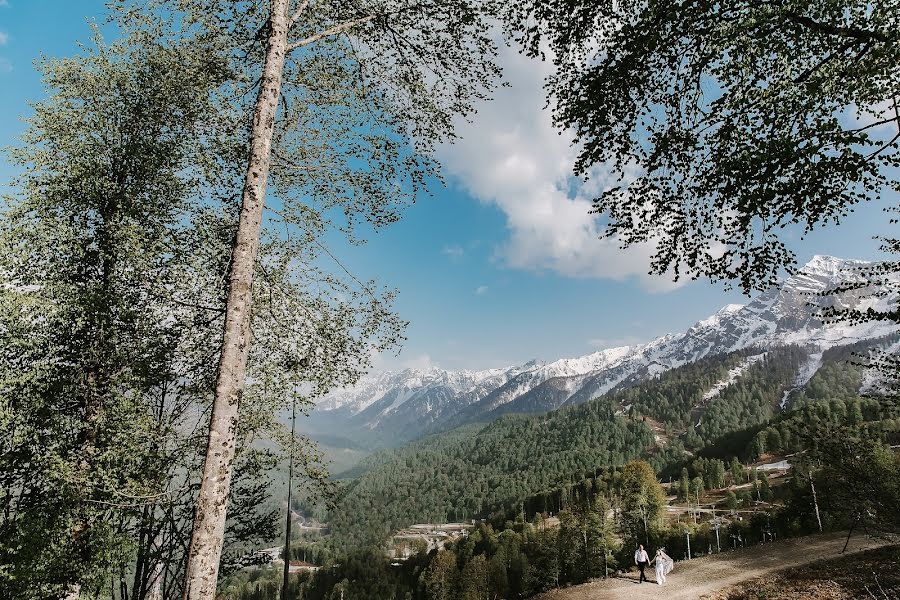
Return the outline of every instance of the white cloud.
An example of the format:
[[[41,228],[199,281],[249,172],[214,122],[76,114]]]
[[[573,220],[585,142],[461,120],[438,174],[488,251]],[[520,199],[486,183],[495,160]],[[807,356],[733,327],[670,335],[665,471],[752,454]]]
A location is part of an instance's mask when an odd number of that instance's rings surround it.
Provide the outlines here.
[[[456,244],[452,244],[448,245],[445,245],[442,250],[442,254],[444,254],[450,257],[455,259],[460,258],[464,255],[465,251],[460,245]]]
[[[374,373],[386,371],[398,371],[406,369],[410,369],[427,370],[438,366],[429,354],[425,353],[413,356],[409,356],[404,352],[397,354],[390,352],[385,353],[373,352],[371,355],[371,362],[372,366],[370,372]]]
[[[6,32],[0,31],[0,46],[5,45],[7,44],[9,40],[9,36]]]
[[[420,370],[427,370],[437,366],[436,364],[428,354],[422,354],[417,356],[406,358],[401,363],[404,368]]]
[[[489,287],[485,285],[481,285],[476,288],[475,293],[477,295],[483,295],[487,293],[489,289]]]
[[[10,6],[8,0],[0,0],[0,7],[8,7]]]
[[[446,168],[475,197],[484,203],[496,205],[506,216],[509,237],[495,252],[502,263],[513,268],[556,272],[572,278],[605,278],[621,280],[636,276],[649,291],[667,291],[679,286],[666,279],[647,275],[652,248],[643,245],[622,251],[616,241],[598,238],[601,228],[596,215],[589,214],[593,194],[609,183],[607,174],[598,168],[587,185],[575,179],[571,172],[576,154],[569,135],[560,135],[552,125],[550,111],[543,110],[545,99],[542,84],[551,67],[546,63],[529,59],[508,48],[500,53],[509,87],[498,90],[494,101],[483,104],[473,123],[460,126],[461,140],[441,148],[440,157]]]
[[[869,127],[869,133],[876,136],[896,133],[897,125],[896,116],[897,118],[895,100],[886,100],[879,103],[863,107],[857,106],[852,106],[845,110],[843,115],[849,126],[858,128]]]
[[[640,344],[644,341],[634,336],[623,336],[625,337],[613,338],[594,338],[587,340],[587,345],[598,350],[628,346]]]

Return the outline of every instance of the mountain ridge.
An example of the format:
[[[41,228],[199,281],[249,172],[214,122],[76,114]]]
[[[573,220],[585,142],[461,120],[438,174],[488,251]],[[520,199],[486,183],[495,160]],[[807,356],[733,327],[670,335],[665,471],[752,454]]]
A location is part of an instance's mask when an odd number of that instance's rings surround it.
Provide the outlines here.
[[[395,445],[427,433],[444,430],[472,422],[492,420],[507,413],[542,413],[567,405],[580,404],[609,391],[631,385],[707,356],[754,347],[765,349],[787,345],[800,345],[816,351],[890,334],[898,329],[891,323],[825,324],[815,315],[818,308],[829,306],[857,306],[862,302],[858,292],[827,293],[847,284],[864,281],[858,271],[872,265],[868,262],[816,255],[798,272],[744,304],[729,304],[680,333],[668,333],[646,343],[605,349],[581,356],[546,362],[535,359],[524,364],[495,369],[450,371],[435,367],[374,374],[363,378],[356,386],[326,395],[319,403],[310,420],[311,429],[326,432],[354,430],[377,445]],[[880,302],[896,302],[894,297]]]

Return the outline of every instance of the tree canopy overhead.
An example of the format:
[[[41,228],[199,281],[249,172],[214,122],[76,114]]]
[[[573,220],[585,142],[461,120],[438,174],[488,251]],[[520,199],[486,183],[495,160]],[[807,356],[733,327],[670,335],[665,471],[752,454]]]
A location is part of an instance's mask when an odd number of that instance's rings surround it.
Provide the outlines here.
[[[770,286],[782,270],[795,267],[795,256],[785,243],[785,229],[795,225],[806,231],[839,221],[859,203],[878,199],[885,190],[900,188],[892,169],[900,165],[900,42],[900,4],[895,0],[778,0],[649,0],[598,2],[579,0],[532,0],[511,10],[511,27],[530,55],[550,55],[558,68],[546,83],[557,126],[573,130],[580,152],[574,169],[580,176],[610,167],[621,180],[594,200],[595,210],[608,216],[606,234],[628,245],[651,241],[656,247],[652,266],[653,272],[737,282],[745,292]]]

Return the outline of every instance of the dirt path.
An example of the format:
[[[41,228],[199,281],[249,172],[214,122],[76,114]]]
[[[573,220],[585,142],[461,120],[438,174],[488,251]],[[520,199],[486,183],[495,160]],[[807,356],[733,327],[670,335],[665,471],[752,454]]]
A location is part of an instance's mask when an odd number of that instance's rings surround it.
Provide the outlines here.
[[[653,583],[637,585],[637,575],[633,574],[565,589],[554,590],[538,597],[538,600],[614,600],[618,599],[637,600],[645,599],[694,600],[738,583],[790,567],[800,566],[818,560],[838,556],[846,538],[846,532],[811,536],[757,546],[736,552],[726,552],[689,561],[677,562],[664,587]],[[871,539],[860,534],[851,539],[847,552],[856,552],[884,545],[891,542]],[[654,572],[652,566],[648,571],[648,576],[653,580]]]

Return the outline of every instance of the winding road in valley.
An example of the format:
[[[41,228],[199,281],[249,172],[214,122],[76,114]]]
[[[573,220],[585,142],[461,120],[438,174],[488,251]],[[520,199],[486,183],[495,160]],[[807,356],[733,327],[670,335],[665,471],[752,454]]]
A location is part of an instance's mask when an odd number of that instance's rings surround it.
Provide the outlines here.
[[[655,582],[638,584],[636,573],[564,589],[554,590],[538,597],[538,600],[631,600],[654,599],[677,600],[696,600],[741,582],[791,567],[800,566],[824,559],[834,558],[839,555],[846,539],[846,532],[816,535],[761,545],[734,552],[725,552],[689,561],[677,561],[664,586],[658,586]],[[847,552],[854,553],[892,543],[891,541],[870,538],[861,534],[855,534],[851,539]],[[648,576],[653,580],[654,572],[652,566],[648,571]]]

